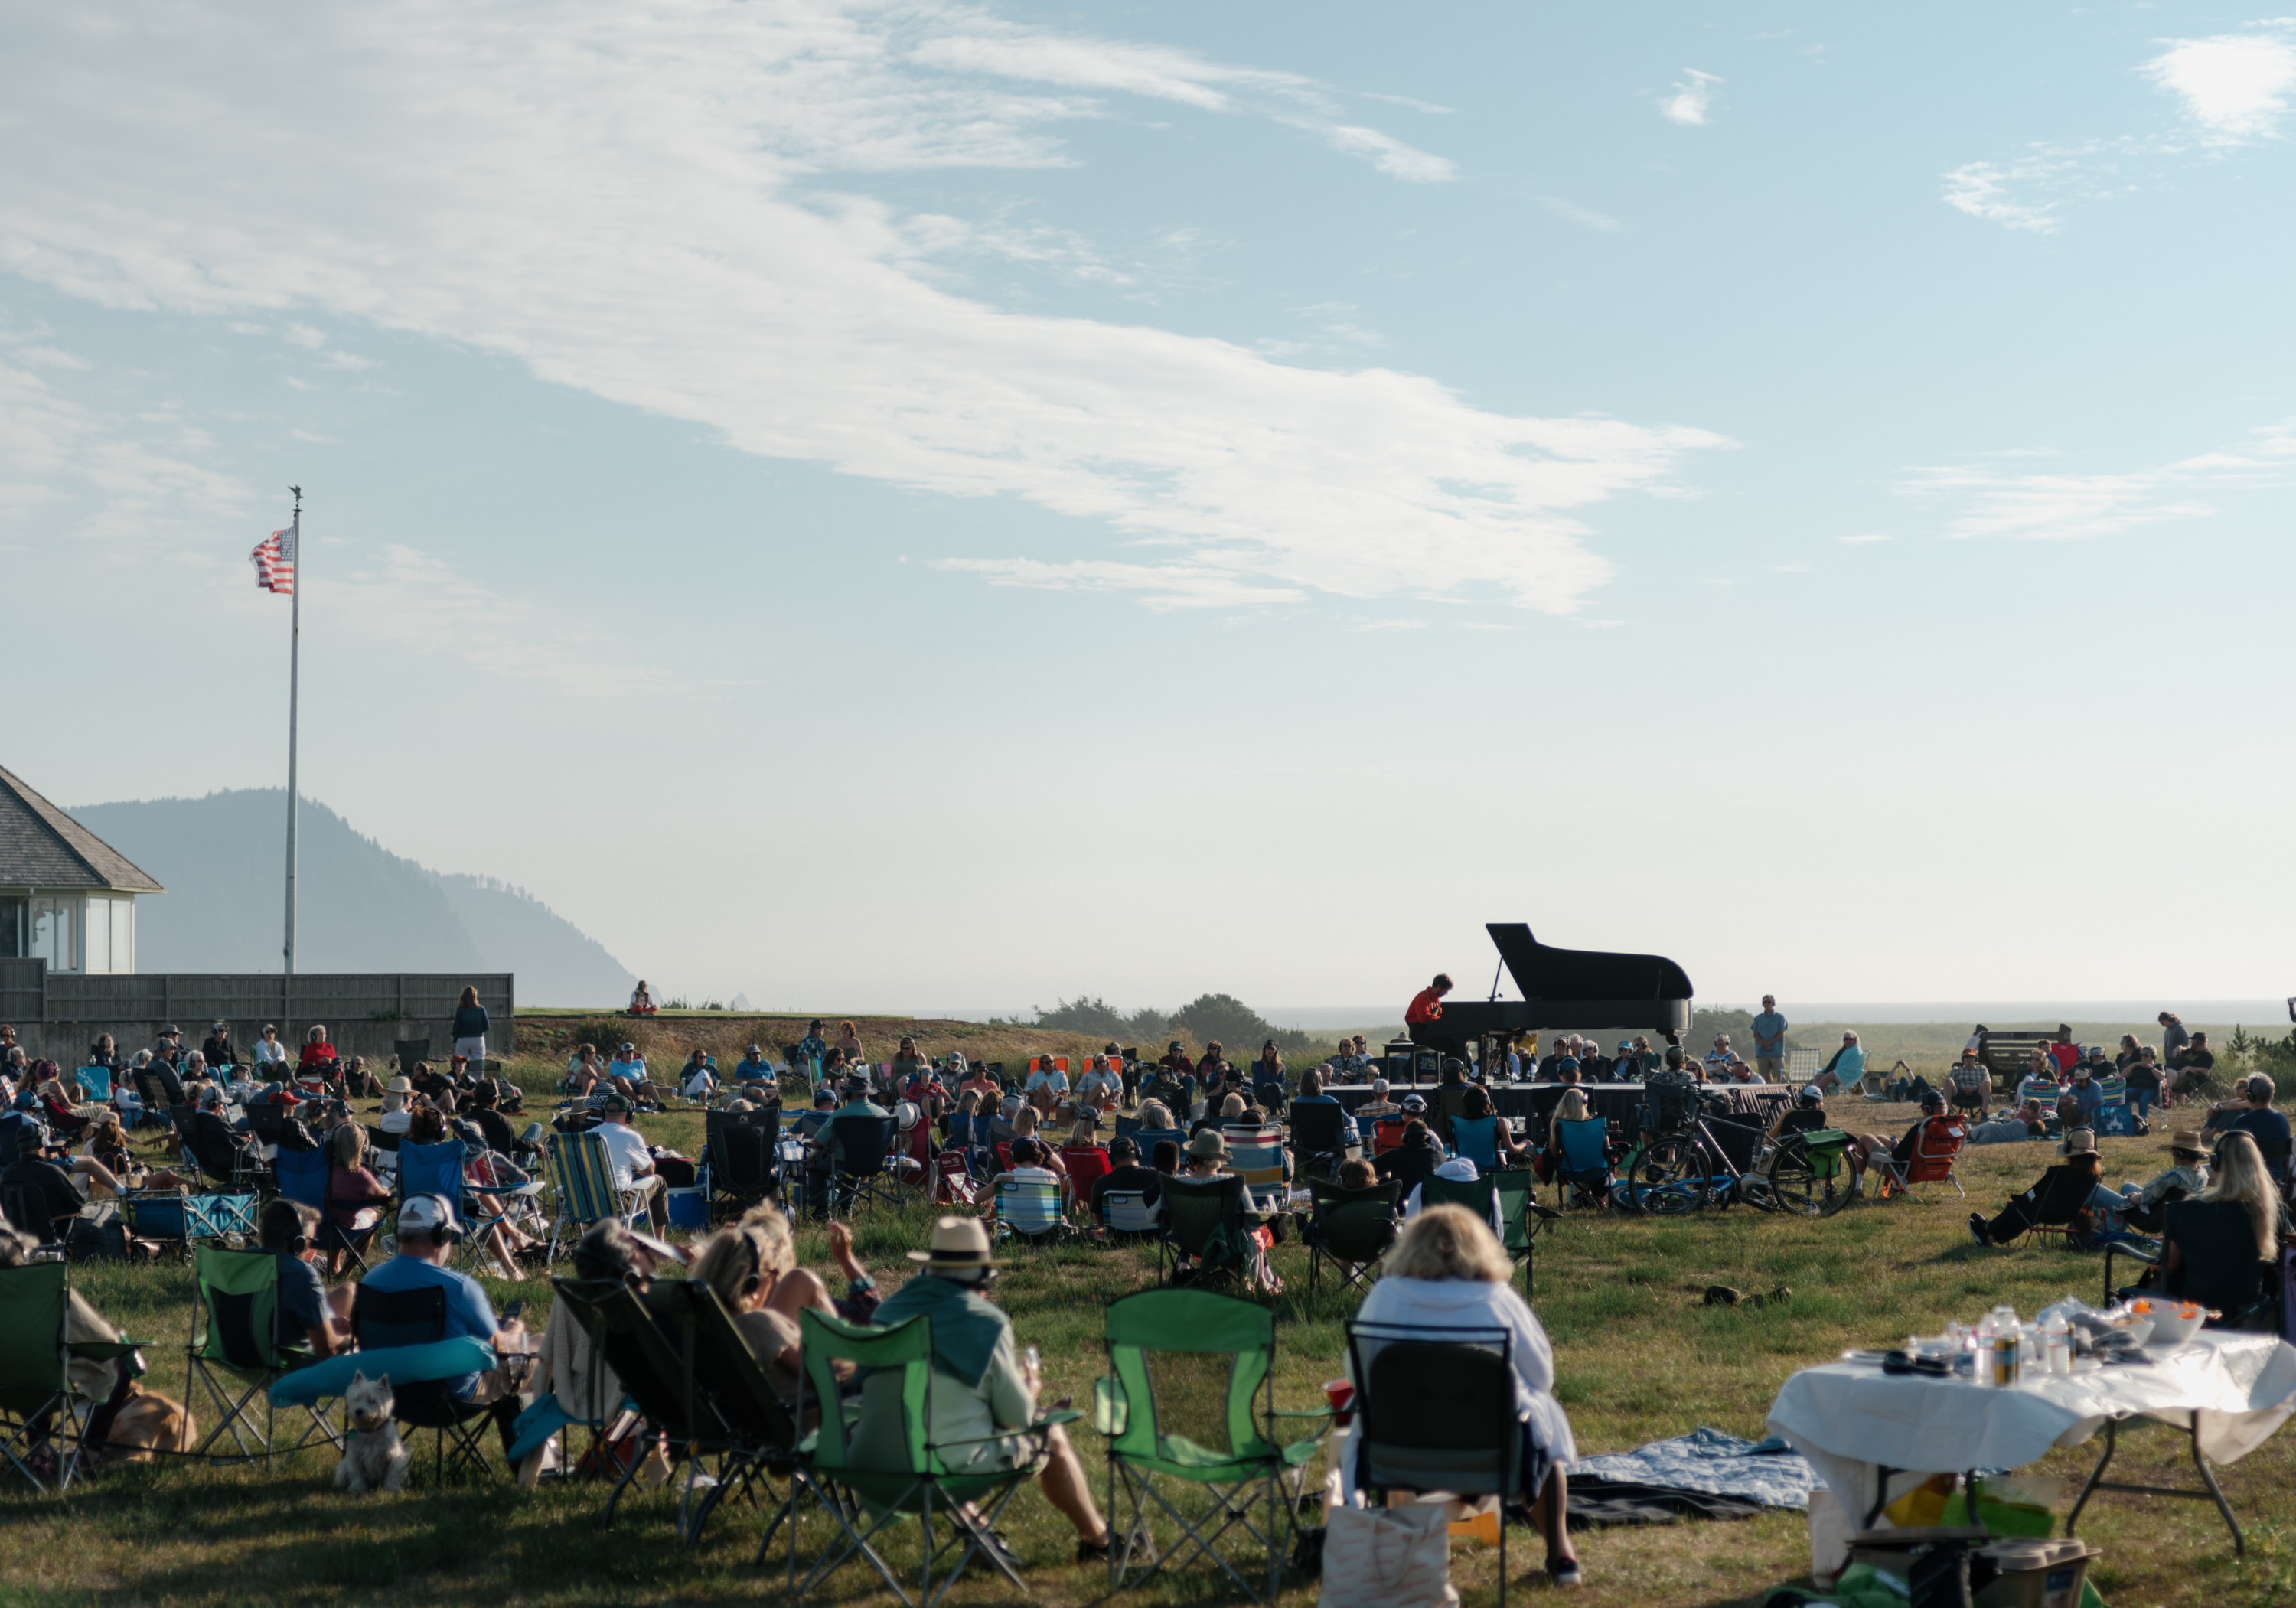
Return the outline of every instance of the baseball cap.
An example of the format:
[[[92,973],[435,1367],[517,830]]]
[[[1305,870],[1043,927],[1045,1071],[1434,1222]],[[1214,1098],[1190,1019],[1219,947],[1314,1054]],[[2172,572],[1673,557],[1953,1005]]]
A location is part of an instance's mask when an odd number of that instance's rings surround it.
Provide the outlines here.
[[[397,1221],[398,1233],[402,1236],[412,1235],[428,1235],[453,1222],[451,1209],[443,1196],[425,1194],[409,1196],[400,1208]]]

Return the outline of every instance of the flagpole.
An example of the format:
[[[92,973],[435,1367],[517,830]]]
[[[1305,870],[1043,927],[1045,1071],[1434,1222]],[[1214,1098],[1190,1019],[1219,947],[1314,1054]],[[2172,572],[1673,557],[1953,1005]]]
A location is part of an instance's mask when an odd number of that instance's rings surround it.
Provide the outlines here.
[[[297,738],[299,680],[299,603],[302,587],[299,529],[301,493],[299,487],[290,487],[295,497],[291,539],[294,569],[291,589],[291,679],[283,999],[283,1028],[291,1044],[291,982],[295,972],[298,858],[297,837],[299,808]]]

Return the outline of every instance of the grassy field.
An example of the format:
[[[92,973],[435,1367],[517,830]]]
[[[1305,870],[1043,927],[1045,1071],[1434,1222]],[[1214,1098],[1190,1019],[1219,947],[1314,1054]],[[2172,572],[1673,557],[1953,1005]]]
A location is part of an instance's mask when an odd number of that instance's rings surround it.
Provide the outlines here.
[[[65,1501],[12,1496],[0,1502],[0,1603],[475,1603],[584,1604],[775,1598],[778,1577],[750,1569],[758,1526],[746,1513],[722,1514],[698,1554],[681,1553],[669,1538],[670,1497],[656,1492],[628,1501],[611,1531],[597,1523],[603,1489],[572,1482],[523,1495],[504,1481],[385,1499],[336,1497],[324,1454],[261,1471],[178,1465],[110,1469]],[[1856,1345],[1892,1342],[2007,1300],[2025,1313],[2067,1292],[2095,1299],[2099,1259],[2054,1250],[1986,1251],[1971,1244],[1951,1192],[1939,1197],[1855,1206],[1825,1221],[1760,1216],[1741,1207],[1679,1222],[1575,1216],[1542,1243],[1537,1308],[1555,1344],[1561,1395],[1584,1452],[1620,1450],[1704,1424],[1757,1438],[1774,1392],[1792,1372]],[[2114,1608],[2177,1604],[2251,1608],[2296,1602],[2296,1435],[2283,1433],[2223,1475],[2250,1536],[2248,1559],[2236,1564],[2215,1512],[2205,1504],[2107,1495],[2093,1505],[2083,1530],[2107,1550],[2094,1577]],[[1806,1577],[1809,1561],[1802,1516],[1783,1513],[1745,1522],[1589,1531],[1580,1538],[1589,1608],[1753,1603],[1768,1586]],[[1051,1394],[1086,1399],[1102,1366],[1100,1308],[1150,1281],[1143,1258],[1078,1246],[1018,1256],[997,1292],[1024,1340],[1042,1347]],[[149,1341],[154,1385],[181,1394],[189,1274],[172,1267],[76,1268],[78,1284],[125,1330]],[[1308,1298],[1305,1254],[1292,1243],[1275,1252],[1289,1289],[1277,1300],[1280,1404],[1308,1407],[1340,1368],[1347,1300]],[[1008,1515],[1036,1603],[1063,1608],[1106,1597],[1105,1573],[1074,1567],[1071,1538],[1036,1492],[1023,1492]],[[2052,1148],[2034,1144],[1965,1152],[1971,1196],[1989,1210],[2039,1173]],[[927,1215],[865,1218],[859,1248],[886,1284],[906,1275],[900,1252],[922,1242]],[[2178,1481],[2174,1435],[2140,1430],[2123,1445],[2121,1476]],[[1495,1599],[1495,1554],[1459,1544],[1453,1577],[1470,1603]],[[1762,1309],[1706,1308],[1700,1295],[1716,1282],[1757,1291],[1789,1285],[1791,1300]],[[2110,1179],[2151,1176],[2155,1140],[2105,1140]],[[1227,1601],[1200,1570],[1135,1595],[1159,1604]],[[1516,1592],[1541,1593],[1537,1539],[1518,1530],[1510,1544]],[[889,1601],[860,1567],[847,1567],[824,1590],[832,1601]],[[644,1121],[655,1139],[698,1149],[699,1117],[677,1113]],[[975,1572],[953,1596],[968,1605],[1011,1601],[1003,1581]],[[1848,1125],[1895,1129],[1912,1117],[1907,1109],[1853,1105]],[[2076,1484],[2094,1456],[2089,1448],[2053,1454],[2041,1467]],[[550,1292],[538,1279],[493,1292],[526,1299],[530,1320],[545,1320]],[[800,1243],[808,1266],[827,1265],[820,1236],[809,1231]],[[1290,1608],[1316,1600],[1311,1580],[1285,1591]],[[1099,1443],[1087,1433],[1081,1443],[1097,1479]]]

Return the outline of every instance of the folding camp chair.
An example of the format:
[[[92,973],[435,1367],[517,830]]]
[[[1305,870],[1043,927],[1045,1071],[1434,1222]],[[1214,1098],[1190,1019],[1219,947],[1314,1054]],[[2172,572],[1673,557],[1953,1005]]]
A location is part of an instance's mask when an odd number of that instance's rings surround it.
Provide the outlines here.
[[[1397,1218],[1401,1184],[1393,1178],[1362,1189],[1347,1189],[1325,1178],[1311,1176],[1307,1182],[1314,1202],[1302,1234],[1310,1253],[1310,1292],[1316,1287],[1322,1265],[1328,1261],[1336,1268],[1341,1292],[1352,1288],[1366,1288],[1376,1276],[1378,1261],[1392,1245],[1398,1233]]]
[[[1193,1259],[1197,1279],[1227,1276],[1241,1273],[1244,1265],[1247,1199],[1244,1178],[1234,1173],[1223,1173],[1210,1178],[1165,1177],[1161,1185],[1162,1235],[1159,1243],[1160,1270],[1167,1284],[1176,1282],[1185,1264]]]
[[[590,1304],[603,1328],[603,1356],[667,1453],[687,1461],[675,1523],[681,1543],[696,1544],[718,1488],[703,1482],[707,1462],[717,1458],[721,1474],[730,1473],[737,1440],[718,1412],[713,1398],[700,1387],[693,1366],[690,1328],[675,1342],[657,1313],[657,1302],[664,1309],[691,1300],[689,1292],[671,1292],[668,1280],[644,1301],[627,1284],[602,1289]],[[629,1489],[644,1458],[634,1456],[610,1496],[603,1516],[610,1526],[621,1496]]]
[[[1536,1185],[1533,1175],[1520,1169],[1485,1172],[1473,1181],[1454,1180],[1431,1175],[1419,1185],[1422,1209],[1439,1204],[1458,1205],[1494,1229],[1513,1260],[1521,1262],[1525,1268],[1526,1297],[1530,1292],[1535,1235],[1538,1227],[1560,1215],[1535,1206],[1530,1198]]]
[[[275,1452],[294,1452],[324,1440],[340,1450],[344,1441],[314,1405],[302,1407],[311,1423],[291,1445],[276,1447],[276,1415],[267,1388],[283,1374],[313,1360],[313,1354],[300,1335],[282,1345],[278,1336],[278,1266],[276,1254],[265,1250],[236,1251],[205,1243],[194,1252],[194,1295],[186,1358],[185,1404],[197,1417],[201,1397],[217,1419],[193,1452],[211,1461],[266,1461]],[[235,1445],[236,1457],[213,1449],[226,1433]],[[258,1392],[265,1394],[259,1423],[251,1407]]]
[[[398,1180],[400,1202],[419,1194],[432,1194],[447,1201],[463,1235],[449,1253],[448,1265],[481,1260],[484,1243],[493,1227],[509,1218],[514,1201],[539,1194],[541,1184],[530,1183],[512,1187],[483,1186],[467,1182],[464,1174],[466,1153],[462,1143],[451,1140],[432,1144],[402,1144]]]
[[[2095,1180],[2087,1173],[2066,1165],[2049,1166],[2040,1181],[2016,1199],[2022,1202],[2027,1227],[2015,1237],[2021,1241],[2045,1235],[2055,1236],[2066,1249],[2076,1248],[2073,1235],[2074,1221],[2087,1208],[2095,1189]]]
[[[1072,1204],[1089,1207],[1094,1185],[1112,1169],[1106,1150],[1096,1145],[1068,1145],[1062,1147],[1061,1153],[1066,1170],[1066,1189]]]
[[[1554,1126],[1555,1144],[1553,1154],[1557,1207],[1568,1206],[1574,1198],[1607,1205],[1612,1179],[1612,1166],[1609,1145],[1609,1123],[1602,1117],[1556,1122]]]
[[[2106,1243],[2104,1295],[2108,1306],[2118,1296],[2191,1300],[2222,1315],[2207,1321],[2207,1328],[2277,1331],[2281,1326],[2278,1298],[2271,1279],[2277,1263],[2257,1257],[2246,1205],[2235,1201],[2179,1200],[2163,1206],[2161,1248],[2157,1251],[2121,1239]],[[2116,1292],[2112,1281],[2112,1260],[2121,1255],[2155,1268],[2164,1260],[2167,1244],[2178,1246],[2180,1266],[2173,1275],[2161,1276],[2159,1288],[2128,1287]]]
[[[769,1375],[714,1290],[698,1280],[672,1280],[657,1286],[652,1306],[690,1359],[696,1385],[708,1398],[728,1438],[716,1484],[705,1489],[689,1518],[689,1543],[697,1545],[710,1516],[730,1493],[753,1499],[758,1484],[764,1484],[769,1514],[755,1562],[762,1568],[775,1531],[785,1519],[790,1522],[790,1571],[794,1582],[796,1504],[801,1490],[812,1489],[800,1446],[800,1426],[775,1391]],[[786,1481],[787,1496],[775,1503],[771,1475]]]
[[[1068,1409],[1043,1413],[1025,1429],[1001,1431],[988,1442],[936,1442],[931,1438],[933,1391],[947,1387],[932,1366],[931,1320],[922,1315],[888,1327],[847,1324],[808,1308],[800,1312],[806,1382],[822,1416],[809,1465],[814,1482],[834,1489],[839,1497],[821,1505],[841,1531],[792,1595],[801,1598],[856,1554],[866,1559],[906,1608],[929,1608],[946,1596],[975,1555],[984,1555],[1022,1596],[1028,1587],[992,1536],[1001,1514],[1047,1448],[1049,1428],[1082,1416]],[[909,1514],[921,1521],[919,1600],[914,1602],[873,1542],[896,1521]],[[858,1414],[841,1411],[838,1362],[868,1371]],[[1034,1455],[978,1467],[971,1462],[979,1446],[1022,1440]],[[862,1422],[896,1413],[898,1435],[862,1438],[856,1432]],[[936,1583],[935,1564],[961,1540],[962,1551]],[[935,1541],[936,1516],[948,1527],[947,1539]]]
[[[1358,1490],[1432,1494],[1527,1502],[1538,1493],[1523,1489],[1523,1430],[1517,1418],[1510,1335],[1505,1329],[1447,1329],[1351,1322],[1346,1325],[1350,1373],[1357,1386],[1354,1405],[1359,1415],[1354,1443]],[[1499,1601],[1504,1604],[1507,1580],[1505,1522],[1499,1525]]]
[[[1015,1239],[1029,1244],[1057,1243],[1068,1236],[1068,1224],[1062,1209],[1062,1188],[1057,1182],[1022,1180],[1009,1178],[1001,1179],[996,1186],[996,1236],[1000,1242]]]
[[[1307,1177],[1334,1178],[1344,1158],[1343,1133],[1347,1112],[1338,1103],[1318,1100],[1294,1102],[1290,1109],[1291,1137],[1300,1172]]]
[[[1965,1131],[1957,1120],[1939,1127],[1925,1121],[1915,1138],[1913,1157],[1902,1162],[1887,1153],[1875,1157],[1875,1168],[1883,1183],[1876,1191],[1877,1200],[1894,1194],[1909,1193],[1915,1185],[1928,1183],[1950,1183],[1963,1199],[1967,1194],[1956,1175],[1956,1160],[1966,1140]]]
[[[551,1136],[546,1154],[546,1166],[555,1201],[546,1262],[554,1266],[562,1249],[594,1224],[610,1218],[629,1223],[632,1203],[615,1187],[611,1162],[603,1140],[594,1133],[561,1133]]]
[[[1138,1147],[1139,1155],[1144,1164],[1152,1159],[1157,1143],[1168,1140],[1173,1142],[1178,1153],[1185,1155],[1189,1135],[1178,1128],[1161,1129],[1135,1128],[1128,1131]],[[1128,1131],[1119,1127],[1119,1132]]]
[[[1160,1234],[1161,1220],[1161,1204],[1150,1204],[1144,1190],[1110,1190],[1102,1192],[1099,1200],[1100,1224],[1112,1243],[1119,1236],[1129,1239]]]
[[[73,1076],[82,1092],[86,1103],[108,1103],[112,1100],[112,1072],[108,1067],[84,1066],[76,1070]]]
[[[833,1216],[840,1208],[849,1215],[868,1202],[898,1207],[904,1203],[904,1194],[894,1153],[898,1130],[897,1119],[891,1115],[878,1117],[860,1112],[833,1116],[823,1130],[831,1165],[830,1209]]]
[[[135,1342],[71,1342],[67,1336],[70,1293],[66,1265],[59,1260],[0,1269],[0,1456],[38,1492],[66,1489],[78,1472],[90,1415],[101,1403],[74,1383],[70,1365],[74,1360],[121,1363],[140,1373]]]
[[[705,1119],[705,1160],[708,1167],[710,1211],[714,1221],[732,1217],[778,1194],[779,1177],[776,1153],[781,1109],[775,1104],[750,1112],[709,1112]]]
[[[332,1162],[325,1149],[297,1153],[283,1149],[275,1160],[275,1176],[280,1194],[310,1208],[318,1214],[319,1225],[316,1243],[323,1252],[346,1251],[362,1276],[367,1268],[364,1252],[373,1236],[373,1229],[348,1230],[335,1221],[328,1197]]]
[[[1374,1128],[1373,1149],[1374,1157],[1402,1147],[1406,1128],[1410,1119],[1397,1117],[1382,1119],[1375,1122]]]
[[[1279,1587],[1305,1476],[1331,1419],[1330,1408],[1289,1413],[1275,1407],[1275,1330],[1272,1312],[1258,1305],[1201,1290],[1157,1290],[1128,1296],[1108,1307],[1105,1333],[1111,1374],[1095,1382],[1095,1426],[1109,1439],[1108,1521],[1118,1540],[1111,1551],[1111,1585],[1119,1591],[1140,1585],[1167,1568],[1201,1556],[1218,1567],[1252,1602],[1273,1601]],[[1266,1548],[1265,1580],[1256,1586],[1218,1547],[1231,1530]],[[1200,1489],[1201,1502],[1174,1501],[1158,1483],[1159,1479]],[[1294,1440],[1278,1424],[1294,1419],[1312,1432]]]
[[[481,1438],[494,1413],[490,1407],[458,1401],[447,1394],[445,1381],[404,1382],[393,1379],[394,1418],[413,1429],[434,1432],[434,1479],[441,1485],[451,1475],[468,1471],[485,1478],[492,1470]],[[386,1292],[363,1282],[355,1290],[351,1325],[359,1351],[433,1343],[447,1340],[445,1287],[433,1284]]]

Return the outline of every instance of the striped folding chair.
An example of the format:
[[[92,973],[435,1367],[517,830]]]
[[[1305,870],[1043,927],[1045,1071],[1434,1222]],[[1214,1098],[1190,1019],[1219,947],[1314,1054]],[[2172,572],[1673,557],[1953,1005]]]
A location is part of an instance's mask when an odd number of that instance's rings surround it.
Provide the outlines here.
[[[551,1136],[547,1153],[547,1169],[556,1202],[547,1256],[549,1264],[555,1265],[561,1248],[595,1223],[611,1218],[628,1223],[630,1205],[614,1185],[611,1166],[603,1140],[591,1133],[557,1133]]]
[[[1065,1236],[1067,1225],[1062,1206],[1062,1188],[1058,1182],[1005,1179],[996,1185],[996,1211],[997,1237],[1015,1237],[1035,1243],[1051,1243]]]

